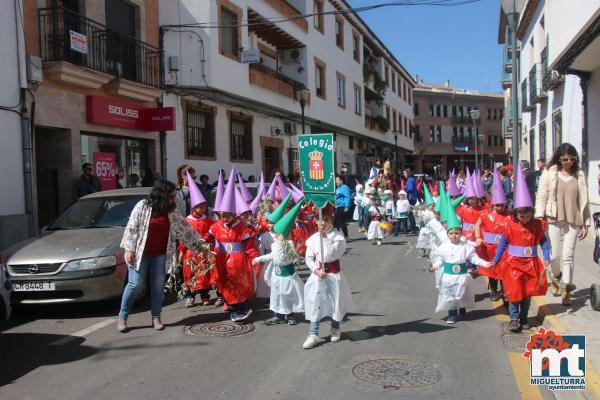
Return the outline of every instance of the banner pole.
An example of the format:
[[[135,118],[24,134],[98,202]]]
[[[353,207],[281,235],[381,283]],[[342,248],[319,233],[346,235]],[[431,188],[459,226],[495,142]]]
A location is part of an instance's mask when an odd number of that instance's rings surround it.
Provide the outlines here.
[[[321,259],[321,266],[323,269],[323,271],[325,271],[324,266],[324,244],[323,239],[322,232],[319,232],[320,251]],[[323,209],[319,208],[319,220],[322,227],[323,219],[322,214],[322,210]]]

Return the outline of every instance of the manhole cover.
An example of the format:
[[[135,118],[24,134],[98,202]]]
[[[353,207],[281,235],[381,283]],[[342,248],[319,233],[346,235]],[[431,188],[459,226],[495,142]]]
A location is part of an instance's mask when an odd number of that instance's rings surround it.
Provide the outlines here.
[[[210,336],[227,337],[243,335],[254,331],[254,327],[253,323],[241,324],[229,321],[221,321],[217,322],[214,322],[194,325],[186,327],[186,333],[193,336]]]
[[[505,345],[510,348],[520,350],[526,350],[526,345],[530,340],[529,335],[503,335],[503,340]]]
[[[427,386],[435,383],[441,379],[442,375],[441,371],[433,365],[420,360],[404,359],[380,359],[362,362],[355,366],[352,371],[356,377],[366,382],[393,388]]]

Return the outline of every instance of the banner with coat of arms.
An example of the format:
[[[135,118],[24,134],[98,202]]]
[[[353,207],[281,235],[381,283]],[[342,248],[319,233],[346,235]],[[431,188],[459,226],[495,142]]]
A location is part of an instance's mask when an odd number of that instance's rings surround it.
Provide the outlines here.
[[[300,173],[301,177],[302,187],[307,202],[311,201],[319,208],[324,208],[328,201],[335,206],[335,193],[336,189],[335,180],[335,164],[334,159],[335,145],[333,133],[326,134],[304,135],[298,135]]]

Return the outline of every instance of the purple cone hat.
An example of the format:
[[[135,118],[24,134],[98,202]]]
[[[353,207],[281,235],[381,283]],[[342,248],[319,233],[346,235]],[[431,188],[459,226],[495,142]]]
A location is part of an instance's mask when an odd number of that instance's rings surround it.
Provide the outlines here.
[[[189,172],[187,172],[188,185],[190,197],[190,203],[191,209],[195,208],[199,204],[206,203],[206,199],[201,192]]]
[[[248,203],[252,201],[253,197],[246,186],[245,183],[238,173],[237,177],[239,188],[240,193],[243,199]]]
[[[237,216],[239,216],[243,213],[246,212],[251,211],[250,207],[249,207],[247,202],[244,199],[239,188],[235,188],[235,212]]]
[[[294,203],[298,203],[300,201],[304,198],[304,196],[303,192],[298,189],[292,184],[290,183],[291,190],[290,192],[292,196]]]
[[[264,174],[262,171],[261,174],[259,184],[257,191],[257,193],[261,193],[261,191],[263,196],[264,196],[265,184],[264,178]]]
[[[454,197],[462,195],[461,194],[461,192],[456,182],[456,177],[454,173],[454,171],[451,171],[449,176],[448,183],[448,191],[450,195]]]
[[[518,208],[533,207],[533,203],[531,197],[529,193],[521,165],[520,164],[517,173],[516,185],[515,189],[514,198],[514,203],[513,208],[516,209]]]
[[[486,196],[486,192],[481,175],[481,172],[482,171],[478,170],[476,176],[476,188],[479,193],[480,197],[479,195],[480,198],[485,198]]]
[[[265,195],[265,190],[264,185],[261,190],[260,186],[256,196],[249,206],[249,207],[253,214],[256,214],[256,211],[259,204],[262,200]]]
[[[269,187],[267,194],[270,200],[273,201],[275,200],[275,189],[276,189],[278,185],[278,181],[281,179],[280,176],[275,176]]]
[[[502,184],[497,166],[495,166],[493,174],[492,195],[492,205],[502,204],[506,204],[507,203],[505,194],[503,189]]]
[[[474,182],[474,178],[473,180],[474,175],[471,175],[469,170],[467,168],[467,175],[465,180],[466,186],[464,194],[466,198],[474,197],[478,197],[478,193],[475,191]]]
[[[221,201],[223,197],[225,190],[224,179],[223,174],[220,170],[219,174],[217,187],[216,192],[215,203],[213,208],[216,212],[220,206]]]
[[[215,211],[234,213],[236,213],[236,193],[235,178],[236,174],[234,165],[229,175],[227,184],[222,198],[217,209],[215,206]]]
[[[278,182],[278,186],[281,197],[283,199],[289,194],[291,193],[290,189],[285,185],[281,179]]]

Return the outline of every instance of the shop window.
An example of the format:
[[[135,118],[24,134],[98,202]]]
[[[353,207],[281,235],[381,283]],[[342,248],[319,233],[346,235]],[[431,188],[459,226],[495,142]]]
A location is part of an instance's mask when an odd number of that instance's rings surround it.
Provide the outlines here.
[[[188,103],[185,108],[185,150],[186,158],[193,158],[197,157],[202,158],[215,159],[215,141],[214,118],[214,109],[210,107],[200,106]]]
[[[252,118],[248,116],[229,112],[230,126],[230,147],[231,161],[247,161],[251,162],[253,160],[252,149]]]

